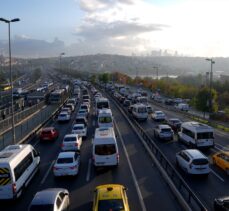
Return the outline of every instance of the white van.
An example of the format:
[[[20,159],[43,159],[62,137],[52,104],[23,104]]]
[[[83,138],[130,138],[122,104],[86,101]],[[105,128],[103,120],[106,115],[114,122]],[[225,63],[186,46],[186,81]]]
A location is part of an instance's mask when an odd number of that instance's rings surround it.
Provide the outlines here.
[[[99,109],[98,120],[98,127],[102,127],[105,128],[109,127],[113,127],[113,118],[112,114],[111,109],[101,109],[100,111]]]
[[[189,146],[191,147],[202,148],[207,148],[214,147],[214,133],[213,128],[205,124],[204,124],[197,122],[186,122],[181,124],[181,130],[178,134],[178,140],[183,142]]]
[[[109,101],[107,98],[101,97],[97,99],[96,100],[96,115],[100,114],[99,113],[99,110],[102,109],[106,108],[109,109],[110,108]]]
[[[136,101],[137,103],[141,103],[147,105],[148,104],[148,100],[147,97],[141,96],[142,97],[137,97]]]
[[[95,131],[95,136],[93,140],[93,149],[92,153],[93,157],[93,162],[95,167],[112,166],[118,166],[119,162],[119,155],[118,148],[115,135],[114,130],[113,128],[97,128]]]
[[[14,199],[19,197],[27,186],[37,171],[39,167],[40,161],[40,157],[38,152],[34,149],[32,145],[27,144],[25,145],[10,145],[8,146],[0,152],[0,199]]]
[[[133,106],[132,113],[134,118],[140,121],[146,121],[148,117],[148,115],[147,106],[143,104],[134,104]]]
[[[180,110],[183,111],[187,111],[185,112],[189,111],[189,105],[185,103],[180,103],[176,105],[175,104],[175,108]]]

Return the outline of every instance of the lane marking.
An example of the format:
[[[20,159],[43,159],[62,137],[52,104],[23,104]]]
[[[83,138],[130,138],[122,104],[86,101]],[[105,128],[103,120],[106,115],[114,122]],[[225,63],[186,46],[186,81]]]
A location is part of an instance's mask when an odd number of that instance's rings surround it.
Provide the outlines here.
[[[140,210],[145,211],[147,210],[144,203],[143,197],[141,193],[140,188],[138,184],[137,179],[135,174],[131,163],[130,160],[128,153],[126,148],[122,137],[119,129],[116,123],[116,121],[114,121],[114,123],[116,128],[121,141],[122,146],[127,160],[131,173],[135,186],[140,202],[140,204],[142,209]]]
[[[90,179],[91,167],[92,160],[90,158],[88,161],[88,167],[87,172],[86,179],[87,183]]]
[[[53,160],[51,164],[46,172],[46,173],[43,178],[40,184],[42,185],[44,183],[48,176],[51,170],[53,165],[54,165],[55,160]]]
[[[229,150],[229,148],[225,146],[221,145],[217,143],[215,143],[215,148],[219,149],[220,148],[218,147],[223,148],[219,150],[225,150],[225,151]],[[217,148],[216,146],[217,144]]]
[[[219,179],[223,182],[225,182],[225,180],[214,171],[210,168],[211,172]]]

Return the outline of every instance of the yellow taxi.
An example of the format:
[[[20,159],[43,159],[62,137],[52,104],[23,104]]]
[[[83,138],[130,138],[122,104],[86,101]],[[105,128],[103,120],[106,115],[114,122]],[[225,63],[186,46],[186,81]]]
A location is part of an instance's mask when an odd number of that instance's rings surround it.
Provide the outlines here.
[[[104,185],[101,185],[96,187],[94,192],[93,211],[130,211],[128,203],[128,200],[126,192],[127,189],[123,186],[118,184],[108,184]]]
[[[217,153],[212,156],[213,165],[214,164],[218,166],[224,170],[226,171],[227,175],[229,175],[229,151],[221,151]]]

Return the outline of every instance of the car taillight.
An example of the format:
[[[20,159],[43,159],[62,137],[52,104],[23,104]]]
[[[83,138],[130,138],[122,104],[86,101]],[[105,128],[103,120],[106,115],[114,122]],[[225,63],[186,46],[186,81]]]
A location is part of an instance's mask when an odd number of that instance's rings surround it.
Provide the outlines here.
[[[78,146],[78,143],[75,143],[75,146]]]
[[[16,193],[16,190],[17,188],[15,183],[13,183],[12,186],[13,193]]]
[[[56,170],[58,170],[58,168],[54,166],[53,168],[54,172]]]
[[[64,144],[62,142],[61,147],[64,147]]]
[[[76,169],[76,166],[71,166],[73,167],[68,167],[71,169]]]

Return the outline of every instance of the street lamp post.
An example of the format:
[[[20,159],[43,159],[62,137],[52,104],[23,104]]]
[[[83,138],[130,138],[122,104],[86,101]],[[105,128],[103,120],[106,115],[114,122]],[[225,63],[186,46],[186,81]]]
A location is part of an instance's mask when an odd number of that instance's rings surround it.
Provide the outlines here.
[[[10,76],[11,92],[11,101],[12,117],[12,136],[14,145],[16,143],[15,130],[14,113],[14,109],[13,92],[13,81],[12,76],[11,59],[11,40],[10,27],[10,23],[13,22],[17,22],[21,20],[18,18],[13,19],[9,20],[2,18],[0,18],[0,21],[4,22],[8,24],[8,31],[9,47],[9,64]]]
[[[60,71],[61,69],[61,60],[63,55],[65,55],[64,51],[62,54],[61,52],[59,59],[60,57]]]
[[[215,61],[211,58],[212,59],[208,58],[205,60],[208,61],[211,63],[210,72],[210,89],[209,87],[210,91],[210,95],[209,108],[210,113],[212,113],[213,109],[212,108],[212,87],[213,73],[213,64],[215,64]]]

